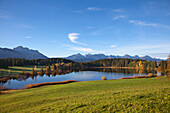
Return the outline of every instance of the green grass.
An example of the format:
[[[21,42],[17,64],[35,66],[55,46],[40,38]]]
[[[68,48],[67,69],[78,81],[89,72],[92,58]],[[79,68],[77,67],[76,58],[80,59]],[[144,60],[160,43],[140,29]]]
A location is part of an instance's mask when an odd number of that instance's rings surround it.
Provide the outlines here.
[[[8,76],[13,75],[15,75],[19,73],[22,73],[25,68],[26,72],[25,70],[26,73],[32,71],[30,70],[34,69],[34,66],[14,66],[12,67],[7,68],[3,69],[0,69],[0,77]],[[37,66],[37,70],[39,70],[41,68],[45,69],[45,66]],[[10,75],[8,72],[9,68],[10,70]]]
[[[72,113],[79,112],[98,112],[96,113],[103,112],[146,112],[169,112],[170,108],[170,93],[169,95],[170,87],[170,82],[164,77],[160,80],[153,78],[132,79],[120,80],[115,80],[93,81],[86,81],[60,85],[54,85],[24,90],[7,94],[0,95],[0,112],[4,113],[5,112],[29,112],[27,113],[34,112],[74,112]]]

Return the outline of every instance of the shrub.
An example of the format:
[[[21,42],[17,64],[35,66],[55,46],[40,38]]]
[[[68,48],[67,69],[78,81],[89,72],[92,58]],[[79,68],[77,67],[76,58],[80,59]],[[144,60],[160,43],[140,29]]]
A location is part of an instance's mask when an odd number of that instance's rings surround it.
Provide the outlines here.
[[[153,75],[153,73],[150,73],[146,76],[152,77]]]
[[[103,75],[102,80],[106,80],[108,79],[104,76]]]

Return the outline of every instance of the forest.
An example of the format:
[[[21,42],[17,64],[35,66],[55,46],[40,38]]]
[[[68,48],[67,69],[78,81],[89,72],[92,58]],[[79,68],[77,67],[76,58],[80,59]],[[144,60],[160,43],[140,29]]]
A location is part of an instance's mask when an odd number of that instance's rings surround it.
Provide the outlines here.
[[[8,58],[6,59],[0,59],[0,68],[7,68],[9,66],[22,66],[37,65],[46,65],[44,66],[51,65],[57,63],[76,63],[73,61],[61,58],[56,58],[42,59],[29,60],[22,58]]]
[[[98,67],[133,67],[143,69],[154,69],[159,67],[160,66],[163,68],[161,69],[166,69],[167,67],[167,61],[155,62],[157,61],[149,61],[138,59],[133,60],[135,59],[120,58],[118,59],[114,58],[116,59],[103,59],[90,62],[82,63],[79,64],[82,65],[85,67],[95,67],[93,66]]]
[[[81,68],[98,67],[131,67],[143,69],[154,69],[160,67],[164,70],[165,69],[167,69],[167,61],[155,62],[157,61],[149,61],[138,59],[132,59],[122,58],[106,59],[102,59],[94,61],[88,62],[82,62],[78,63],[71,60],[69,60],[61,58],[57,58],[41,59],[30,60],[18,58],[9,58],[5,59],[0,59],[0,68],[7,68],[9,66],[22,66],[37,65],[37,66],[41,65],[46,66],[53,65],[57,64],[61,68],[65,67],[65,68],[69,66],[69,68]]]

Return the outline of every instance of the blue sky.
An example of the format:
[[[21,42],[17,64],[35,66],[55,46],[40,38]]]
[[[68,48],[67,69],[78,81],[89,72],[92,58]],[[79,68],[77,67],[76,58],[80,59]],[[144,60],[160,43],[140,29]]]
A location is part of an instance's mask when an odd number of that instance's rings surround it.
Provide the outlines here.
[[[44,54],[50,57],[64,57],[72,54],[79,53],[83,54],[92,53],[103,53],[109,55],[122,55],[126,54],[143,56],[148,55],[159,58],[167,58],[170,51],[170,0],[0,0],[0,47],[4,47],[11,48],[18,46],[22,46],[38,50]]]

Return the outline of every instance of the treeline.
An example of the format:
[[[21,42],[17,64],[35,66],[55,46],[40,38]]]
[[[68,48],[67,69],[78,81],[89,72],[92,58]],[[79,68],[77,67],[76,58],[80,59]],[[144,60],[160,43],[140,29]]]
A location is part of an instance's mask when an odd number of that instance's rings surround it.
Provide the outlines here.
[[[159,64],[159,65],[161,69],[161,70],[165,70],[169,67],[166,66],[168,66],[168,62],[166,61],[161,61]]]
[[[73,69],[75,68],[100,67],[131,67],[143,69],[154,69],[160,67],[164,70],[165,69],[167,69],[167,61],[162,61],[158,63],[159,62],[153,61],[149,61],[138,59],[132,59],[122,58],[106,59],[102,59],[94,61],[88,62],[82,62],[78,63],[73,61],[61,58],[57,58],[43,59],[30,60],[18,58],[9,58],[5,59],[0,59],[0,68],[7,68],[9,66],[22,66],[37,65],[42,65],[47,66],[56,64],[60,66],[58,67],[65,68]]]
[[[119,58],[118,59],[116,58],[112,59],[103,59],[89,62],[81,63],[80,62],[80,66],[82,65],[84,67],[131,67],[145,69],[154,69],[159,67],[160,66],[163,68],[161,69],[166,69],[167,67],[167,61],[162,61],[159,63],[155,61],[148,61],[139,59],[135,59]]]
[[[6,59],[0,59],[0,68],[7,68],[9,66],[21,66],[36,65],[51,65],[57,63],[76,63],[73,61],[61,58],[56,58],[42,59],[29,60],[22,58],[8,58]]]

